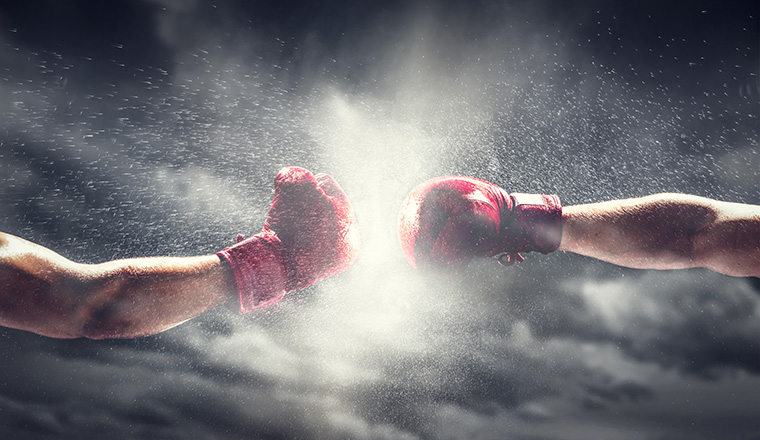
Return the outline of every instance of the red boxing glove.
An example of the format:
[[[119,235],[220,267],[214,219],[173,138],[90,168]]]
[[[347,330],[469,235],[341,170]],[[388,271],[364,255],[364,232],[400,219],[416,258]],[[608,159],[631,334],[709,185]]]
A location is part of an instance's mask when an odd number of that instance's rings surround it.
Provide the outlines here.
[[[473,257],[489,257],[500,254],[499,262],[506,266],[524,259],[519,253],[535,251],[546,254],[554,251],[559,247],[562,232],[560,199],[555,195],[527,194],[509,194],[501,188],[491,183],[470,177],[448,176],[431,179],[415,187],[404,199],[399,215],[398,230],[401,246],[408,262],[414,267],[422,270],[436,268],[458,269],[465,267]]]
[[[324,174],[313,175],[306,168],[288,167],[280,170],[274,180],[274,199],[261,233],[245,239],[239,234],[237,243],[216,254],[228,261],[233,271],[239,293],[241,313],[271,304],[282,298],[285,293],[305,287],[345,271],[354,262],[359,250],[359,237],[353,212],[349,200],[339,185],[331,176]]]

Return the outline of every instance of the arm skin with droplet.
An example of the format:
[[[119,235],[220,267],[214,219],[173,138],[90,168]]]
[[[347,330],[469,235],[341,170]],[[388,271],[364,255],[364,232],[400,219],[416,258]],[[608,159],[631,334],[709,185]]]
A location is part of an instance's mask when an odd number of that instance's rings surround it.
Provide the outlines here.
[[[100,264],[82,264],[74,262],[44,247],[8,234],[0,233],[0,325],[28,331],[55,338],[75,338],[84,337],[94,339],[135,337],[158,333],[173,327],[216,306],[226,303],[234,304],[238,295],[232,271],[215,255],[191,257],[157,257],[116,260]]]
[[[562,214],[563,230],[559,250],[580,254],[622,266],[645,269],[680,269],[701,267],[732,276],[760,276],[760,206],[720,201],[692,195],[669,193],[663,193],[644,197],[565,207]]]

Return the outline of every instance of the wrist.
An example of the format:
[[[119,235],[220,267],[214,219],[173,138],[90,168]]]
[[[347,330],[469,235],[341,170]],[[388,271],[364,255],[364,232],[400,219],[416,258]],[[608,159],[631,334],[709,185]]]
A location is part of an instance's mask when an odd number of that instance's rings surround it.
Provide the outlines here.
[[[233,273],[240,305],[240,312],[244,313],[273,303],[281,299],[286,292],[286,281],[287,275],[279,239],[274,234],[259,234],[243,240],[218,252],[216,255],[228,262]]]
[[[546,254],[556,251],[560,245],[562,237],[562,208],[558,195],[511,193],[511,217],[502,228],[506,228],[504,236],[508,238],[509,243],[504,251],[508,253],[529,252],[538,252]]]

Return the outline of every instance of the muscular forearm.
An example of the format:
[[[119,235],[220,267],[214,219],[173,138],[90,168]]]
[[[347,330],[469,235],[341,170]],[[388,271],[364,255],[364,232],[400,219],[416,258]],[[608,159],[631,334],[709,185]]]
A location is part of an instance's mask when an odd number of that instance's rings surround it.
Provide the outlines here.
[[[676,205],[668,203],[669,198],[663,195],[566,207],[563,212],[563,235],[560,249],[589,256],[620,265],[639,268],[655,268],[670,269],[690,267],[694,264],[691,247],[692,237],[711,219],[704,219],[713,216],[709,209],[700,208],[701,212],[697,216],[691,215],[687,223],[683,210]]]
[[[228,268],[215,256],[173,258],[169,257],[128,259],[93,265],[75,263],[46,248],[13,236],[0,233],[0,325],[26,330],[51,337],[68,338],[82,337],[99,338],[131,337],[156,333],[168,329],[209,309],[235,298],[234,280]]]
[[[760,271],[760,206],[722,202],[695,196],[676,194],[659,194],[640,198],[566,207],[563,213],[563,235],[560,249],[592,257],[623,266],[650,269],[675,269],[697,267],[705,267],[726,274],[740,276],[757,276]]]
[[[165,257],[119,260],[86,267],[85,290],[79,312],[82,317],[82,335],[91,338],[115,338],[139,336],[161,332],[234,298],[235,294],[234,280],[228,268],[222,264],[217,256],[208,256],[175,258]]]

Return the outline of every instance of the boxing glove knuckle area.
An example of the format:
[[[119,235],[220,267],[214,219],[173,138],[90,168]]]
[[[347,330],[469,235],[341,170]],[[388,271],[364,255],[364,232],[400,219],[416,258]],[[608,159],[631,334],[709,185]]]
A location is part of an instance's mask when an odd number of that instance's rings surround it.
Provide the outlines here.
[[[295,167],[288,167],[280,170],[275,178],[273,200],[263,227],[259,234],[238,242],[216,254],[229,264],[232,269],[240,298],[241,313],[276,302],[287,292],[304,288],[324,279],[341,273],[353,263],[358,253],[359,239],[352,208],[345,194],[330,175],[319,175],[319,181],[306,169]]]
[[[423,269],[433,266],[465,266],[474,257],[488,257],[500,254],[508,254],[507,262],[522,261],[521,252],[537,251],[547,253],[558,249],[561,231],[561,206],[557,196],[550,195],[521,193],[512,195],[492,183],[474,178],[455,176],[449,176],[432,179],[419,185],[409,193],[402,204],[398,224],[398,235],[405,255],[412,266]]]

